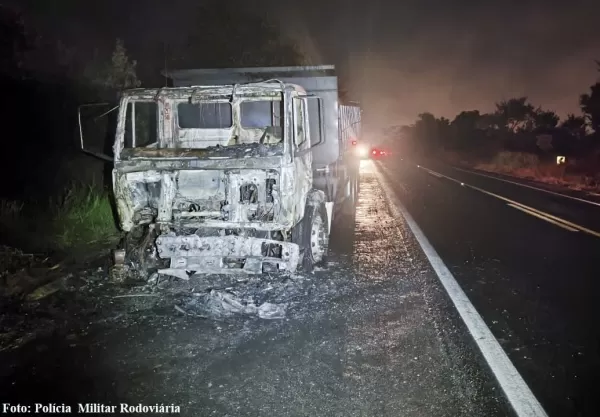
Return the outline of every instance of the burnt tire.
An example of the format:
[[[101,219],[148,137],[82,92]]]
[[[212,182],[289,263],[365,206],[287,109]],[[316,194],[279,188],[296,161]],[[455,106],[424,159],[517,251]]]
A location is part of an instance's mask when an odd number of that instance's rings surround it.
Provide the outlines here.
[[[324,202],[316,205],[310,205],[306,208],[300,232],[301,262],[302,270],[306,272],[312,272],[315,266],[325,266],[327,261],[327,255],[329,243],[328,217]]]

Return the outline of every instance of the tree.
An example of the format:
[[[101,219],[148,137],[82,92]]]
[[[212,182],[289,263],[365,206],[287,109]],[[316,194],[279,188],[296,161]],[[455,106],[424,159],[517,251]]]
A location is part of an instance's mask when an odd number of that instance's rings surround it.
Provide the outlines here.
[[[269,21],[268,16],[255,14],[233,5],[229,2],[224,2],[217,0],[210,0],[202,3],[196,10],[197,19],[193,28],[188,28],[190,34],[185,43],[178,45],[172,45],[170,63],[172,67],[179,68],[275,66],[298,65],[308,64],[307,57],[303,55],[298,45],[289,39],[285,38],[279,29]]]
[[[438,123],[436,117],[432,114],[428,112],[418,114],[418,118],[415,124],[415,133],[419,140],[430,141],[432,140],[437,132],[437,127]]]
[[[481,113],[477,110],[472,110],[470,111],[463,111],[457,115],[451,123],[451,125],[455,131],[460,132],[470,132],[475,130],[479,128],[481,117]]]
[[[583,138],[586,134],[586,120],[584,116],[576,116],[573,114],[568,114],[567,118],[561,123],[560,127],[566,130],[571,135],[577,138]]]
[[[527,102],[528,98],[526,97],[522,97],[518,98],[513,98],[496,103],[496,109],[495,114],[498,118],[499,127],[513,133],[530,130],[533,128],[534,121],[533,119],[535,112],[534,108],[531,104]]]
[[[551,129],[556,128],[560,119],[556,113],[552,111],[544,110],[539,106],[532,114],[534,125],[535,123],[535,128],[542,129]]]
[[[422,146],[429,147],[441,145],[443,139],[448,135],[450,123],[449,119],[443,118],[437,119],[433,114],[426,112],[418,115],[418,119],[414,126],[413,135],[413,139],[417,140]]]
[[[496,130],[500,129],[501,125],[501,121],[497,114],[493,113],[486,113],[481,115],[479,119],[477,124],[477,128],[484,131]]]
[[[109,62],[100,62],[97,56],[95,60],[86,68],[85,73],[86,77],[99,91],[101,95],[109,94],[114,97],[114,92],[119,92],[125,89],[139,87],[141,84],[137,77],[136,70],[137,62],[129,58],[122,39],[117,39],[116,43]]]
[[[442,117],[438,119],[437,120],[437,133],[440,134],[446,134],[448,131],[450,125],[450,121],[448,118]]]
[[[600,132],[600,82],[597,82],[590,87],[590,92],[581,95],[579,100],[580,106],[588,122],[589,121],[592,128],[595,132]],[[596,61],[598,73],[600,71],[600,61]]]
[[[453,148],[463,148],[468,147],[471,143],[475,141],[480,129],[482,117],[478,110],[472,110],[470,111],[463,111],[456,116],[454,120],[450,124],[450,126]]]
[[[32,47],[32,41],[31,36],[26,30],[22,17],[17,13],[7,7],[0,5],[0,75],[12,78],[22,78],[25,58],[26,54]]]
[[[591,126],[595,132],[600,132],[600,82],[595,84],[590,87],[590,93],[587,93],[580,96],[580,104],[582,111],[589,122]]]

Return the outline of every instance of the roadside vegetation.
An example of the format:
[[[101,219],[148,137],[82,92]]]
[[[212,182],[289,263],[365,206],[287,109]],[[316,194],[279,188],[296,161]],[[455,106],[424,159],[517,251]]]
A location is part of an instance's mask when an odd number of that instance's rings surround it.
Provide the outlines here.
[[[250,7],[239,7],[215,0],[209,0],[188,9],[195,16],[186,27],[177,27],[177,33],[185,33],[187,38],[167,43],[161,41],[135,42],[136,37],[120,39],[85,36],[85,28],[80,37],[68,36],[36,26],[14,6],[0,5],[0,27],[7,42],[1,43],[0,81],[6,102],[12,104],[5,109],[4,137],[19,140],[6,140],[0,158],[0,176],[5,179],[0,193],[0,244],[37,252],[51,251],[70,255],[75,251],[84,252],[91,247],[111,247],[119,238],[110,191],[110,166],[81,152],[77,110],[80,104],[103,102],[107,106],[98,108],[87,107],[81,112],[84,141],[87,149],[110,156],[114,137],[115,112],[105,115],[116,104],[120,91],[134,87],[154,87],[166,85],[161,71],[166,68],[202,68],[303,65],[311,64],[310,55],[305,49],[308,44],[300,35],[283,33],[268,15],[258,13]],[[206,49],[206,38],[213,39],[210,50]]]
[[[436,157],[452,164],[493,172],[586,191],[600,192],[600,80],[579,97],[581,114],[570,114],[561,121],[556,112],[533,105],[526,97],[513,98],[496,103],[494,112],[485,114],[475,110],[462,111],[452,120],[436,117],[430,113],[421,113],[414,125],[390,127],[386,133],[393,147],[402,152],[408,152],[425,157]],[[565,156],[565,164],[557,164],[557,156]],[[596,64],[600,73],[600,63]]]
[[[6,242],[30,251],[44,251],[64,254],[105,248],[113,246],[119,241],[120,233],[116,225],[111,197],[109,191],[78,183],[73,183],[64,189],[61,194],[46,201],[28,201],[24,202],[4,200],[0,201],[0,230]]]
[[[596,193],[600,193],[600,169],[593,157],[581,160],[569,161],[563,165],[559,165],[554,161],[541,161],[537,155],[528,153],[501,151],[489,162],[476,161],[468,166],[479,170],[508,175],[512,175],[516,177],[564,187],[571,189]]]

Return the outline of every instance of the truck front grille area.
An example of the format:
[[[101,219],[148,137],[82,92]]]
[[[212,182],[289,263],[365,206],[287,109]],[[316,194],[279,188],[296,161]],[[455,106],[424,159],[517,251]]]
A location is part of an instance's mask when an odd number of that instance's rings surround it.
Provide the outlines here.
[[[233,216],[242,222],[246,221],[257,222],[274,222],[276,211],[280,205],[278,181],[279,183],[278,173],[274,172],[255,171],[252,176],[245,173],[230,179],[234,183],[240,184],[236,187],[238,195],[234,200],[238,202],[237,216]]]
[[[231,170],[227,171],[180,171],[176,177],[176,190],[172,204],[174,221],[198,224],[208,220],[215,220],[236,223],[259,222],[275,222],[281,204],[279,198],[279,173],[274,170]]]
[[[245,204],[257,204],[259,199],[259,194],[258,196],[259,191],[257,185],[253,183],[246,183],[240,187],[240,203]]]
[[[147,171],[129,173],[118,179],[116,196],[121,199],[119,206],[123,219],[129,216],[131,225],[154,223],[170,224],[177,229],[185,228],[218,227],[222,229],[241,227],[247,227],[261,229],[261,225],[255,223],[270,223],[266,228],[275,227],[281,212],[280,175],[278,170],[250,169],[231,169],[229,170],[203,170]]]

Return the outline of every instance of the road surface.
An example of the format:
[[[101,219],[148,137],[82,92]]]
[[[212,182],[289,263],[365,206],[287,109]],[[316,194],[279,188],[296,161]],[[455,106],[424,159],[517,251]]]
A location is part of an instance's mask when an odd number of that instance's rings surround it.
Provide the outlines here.
[[[105,268],[73,272],[64,279],[62,290],[34,302],[2,305],[0,342],[1,402],[15,405],[50,404],[84,404],[175,405],[184,416],[512,416],[513,410],[497,380],[407,223],[397,210],[372,161],[362,166],[359,200],[355,216],[337,218],[329,268],[312,273],[251,279],[240,277],[214,277],[123,287],[108,283]],[[449,198],[458,192],[417,170],[395,173],[397,189],[410,182],[410,208],[419,208],[419,219],[435,219],[451,239],[443,241],[450,249],[472,241],[458,209],[445,212],[442,204],[451,205],[457,202],[437,200],[440,196],[427,190],[436,187]],[[251,312],[231,312],[218,303],[226,296],[251,305],[269,303],[286,308],[284,319],[263,320]],[[523,308],[511,299],[513,292],[497,275],[487,280],[485,284],[467,282],[467,287],[503,288],[499,293],[489,293],[496,303],[508,298],[506,308]],[[502,333],[510,347],[521,346],[521,355],[531,355],[530,341]],[[497,329],[508,328],[506,316],[499,312]],[[420,204],[431,198],[424,210]],[[487,312],[489,304],[479,304]]]
[[[568,191],[568,197],[557,195],[555,189],[548,192],[517,184],[467,172],[431,162],[417,165],[406,160],[386,161],[383,167],[397,194],[501,344],[511,360],[550,416],[595,416],[599,414],[600,392],[600,331],[598,325],[600,314],[598,299],[600,292],[600,207],[596,201],[586,202],[577,199],[587,197]]]

